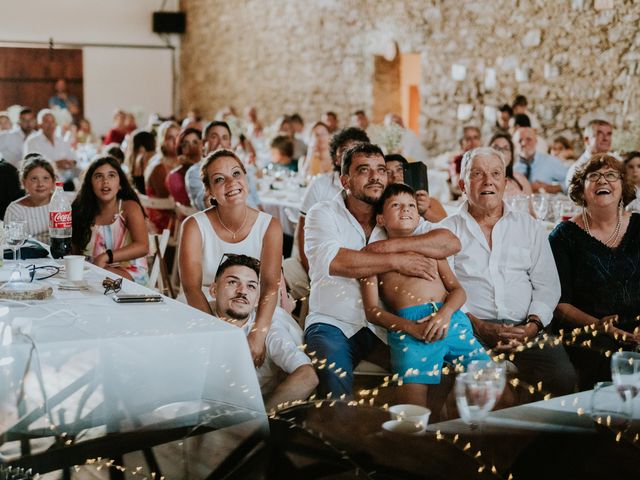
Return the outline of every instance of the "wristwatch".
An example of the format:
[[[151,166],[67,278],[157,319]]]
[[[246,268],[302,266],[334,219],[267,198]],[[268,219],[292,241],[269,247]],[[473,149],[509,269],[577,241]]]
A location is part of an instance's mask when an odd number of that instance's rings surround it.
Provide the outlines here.
[[[114,262],[113,253],[114,252],[110,249],[108,249],[107,248],[106,253],[108,257],[108,263],[111,264]]]

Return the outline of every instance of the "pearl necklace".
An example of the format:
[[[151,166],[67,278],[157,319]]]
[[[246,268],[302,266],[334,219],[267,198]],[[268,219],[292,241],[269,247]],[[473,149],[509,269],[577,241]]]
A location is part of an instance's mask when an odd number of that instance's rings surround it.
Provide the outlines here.
[[[232,235],[232,239],[235,240],[237,233],[238,233],[242,230],[245,225],[247,219],[248,213],[248,209],[249,208],[245,207],[245,213],[243,222],[239,229],[234,232],[230,229],[223,223],[219,214],[218,207],[216,207],[215,210],[220,223],[222,227],[226,230]]]
[[[618,238],[621,226],[622,220],[622,210],[621,206],[618,210],[617,223],[612,234],[611,235],[604,244],[604,245],[608,247],[612,247],[616,242]],[[582,211],[582,216],[585,227],[586,233],[594,238],[597,238],[591,234],[590,229],[587,212],[584,207]]]

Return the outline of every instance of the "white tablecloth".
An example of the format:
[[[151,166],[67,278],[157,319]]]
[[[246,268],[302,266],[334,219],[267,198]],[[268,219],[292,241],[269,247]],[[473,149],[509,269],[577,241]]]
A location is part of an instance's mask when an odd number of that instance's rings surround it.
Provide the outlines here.
[[[160,303],[119,304],[103,293],[102,281],[109,273],[86,263],[85,276],[90,289],[86,291],[65,291],[58,289],[59,276],[46,280],[54,289],[53,297],[43,301],[15,302],[0,300],[0,433],[15,427],[16,420],[25,414],[16,410],[18,392],[24,380],[26,413],[42,407],[43,411],[31,425],[65,431],[74,431],[78,418],[85,418],[83,428],[105,425],[114,430],[122,431],[167,420],[167,411],[181,410],[181,404],[195,408],[204,402],[222,404],[247,412],[253,417],[266,420],[264,406],[244,333],[239,329],[179,302],[166,298]],[[154,293],[124,279],[122,293]],[[55,260],[43,259],[38,264],[56,264]],[[11,262],[5,262],[4,269],[12,268]],[[65,388],[70,395],[61,395]]]
[[[259,192],[261,204],[264,211],[280,221],[284,233],[292,236],[294,235],[305,189],[300,188],[291,191],[279,190],[267,190]],[[296,218],[296,222],[291,221]]]

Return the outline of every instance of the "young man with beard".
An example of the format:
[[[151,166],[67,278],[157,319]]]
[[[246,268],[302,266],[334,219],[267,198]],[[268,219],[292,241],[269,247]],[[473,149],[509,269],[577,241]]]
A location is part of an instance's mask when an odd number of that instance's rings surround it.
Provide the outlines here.
[[[273,412],[279,404],[306,399],[317,386],[318,380],[310,360],[299,347],[303,338],[300,329],[291,318],[287,318],[283,309],[276,309],[272,323],[266,338],[266,357],[264,363],[257,369],[257,373],[267,412]],[[260,260],[244,255],[234,255],[228,254],[217,271],[215,280],[211,287],[211,295],[215,298],[210,307],[217,317],[242,328],[248,336],[255,324],[255,312],[259,297],[259,284]]]
[[[387,175],[383,152],[378,146],[367,143],[354,145],[343,154],[341,169],[341,181],[344,191],[332,200],[319,202],[308,211],[305,227],[305,252],[308,258],[311,284],[310,313],[306,320],[305,338],[309,355],[318,359],[319,395],[337,398],[352,395],[354,367],[364,358],[370,359],[377,354],[383,355],[378,361],[388,365],[388,349],[385,344],[386,332],[380,327],[367,322],[360,292],[359,278],[395,271],[405,275],[433,279],[437,276],[437,263],[432,259],[443,259],[459,250],[460,244],[455,235],[442,229],[432,231],[429,223],[423,222],[412,237],[375,241],[382,236],[381,229],[376,227],[375,207],[387,184]]]

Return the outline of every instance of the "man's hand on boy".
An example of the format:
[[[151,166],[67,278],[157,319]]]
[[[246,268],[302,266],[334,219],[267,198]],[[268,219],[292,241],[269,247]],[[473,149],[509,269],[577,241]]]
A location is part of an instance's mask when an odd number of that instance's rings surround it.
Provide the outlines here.
[[[417,253],[411,252],[406,252],[404,253],[397,253],[396,256],[397,271],[402,274],[407,276],[423,278],[429,281],[432,281],[438,278],[438,269],[437,260],[429,258]]]

